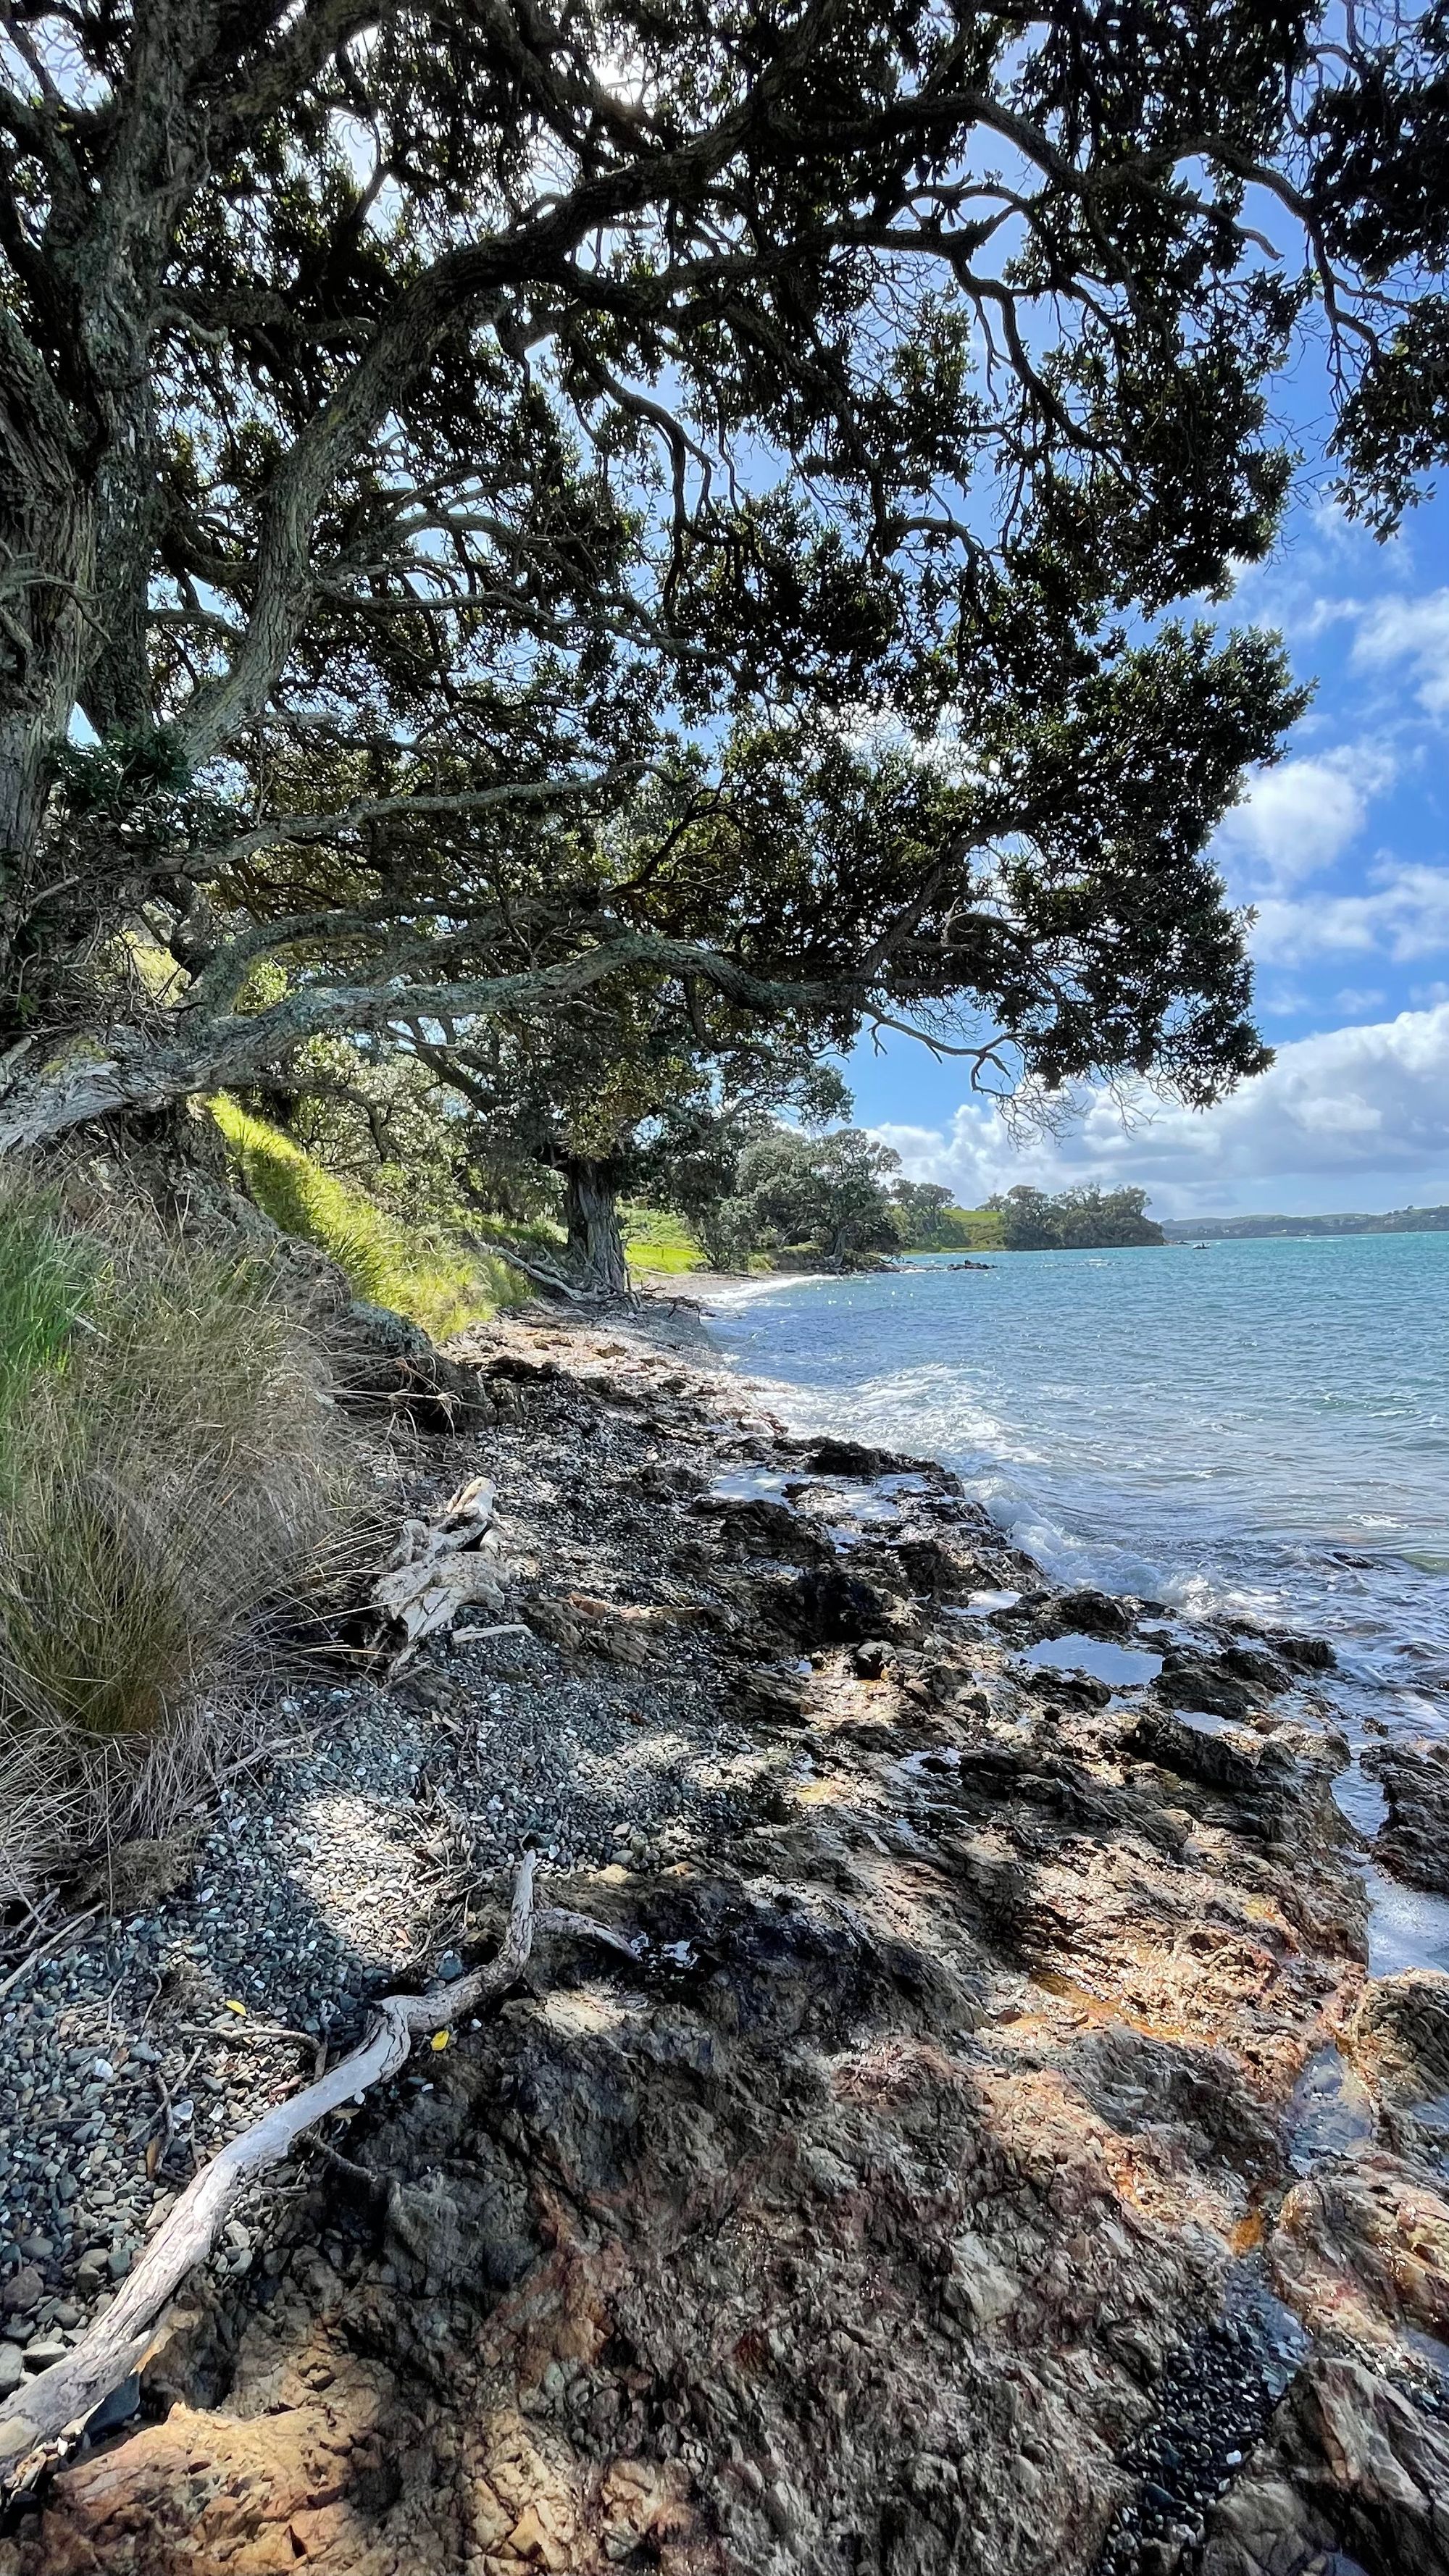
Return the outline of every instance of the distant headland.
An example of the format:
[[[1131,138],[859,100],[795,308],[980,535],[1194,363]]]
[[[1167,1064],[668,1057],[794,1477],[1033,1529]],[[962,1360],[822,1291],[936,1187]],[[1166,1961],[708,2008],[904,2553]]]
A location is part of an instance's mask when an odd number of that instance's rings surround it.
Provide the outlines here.
[[[1258,1214],[1224,1217],[1159,1220],[1162,1233],[1169,1242],[1203,1241],[1250,1238],[1394,1234],[1449,1231],[1449,1204],[1378,1213],[1339,1213],[1316,1215]]]

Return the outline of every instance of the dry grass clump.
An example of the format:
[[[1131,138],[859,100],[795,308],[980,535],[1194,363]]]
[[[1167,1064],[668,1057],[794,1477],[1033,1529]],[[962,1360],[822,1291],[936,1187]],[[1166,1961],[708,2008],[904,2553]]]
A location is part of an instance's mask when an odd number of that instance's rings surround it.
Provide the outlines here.
[[[305,1586],[309,1566],[325,1548],[339,1500],[339,1467],[314,1359],[261,1264],[169,1235],[135,1211],[106,1229],[69,1226],[56,1199],[21,1184],[0,1196],[0,1888],[22,1886],[110,1829],[158,1830],[217,1755],[199,1711],[223,1683],[234,1688],[238,1658],[276,1604]]]

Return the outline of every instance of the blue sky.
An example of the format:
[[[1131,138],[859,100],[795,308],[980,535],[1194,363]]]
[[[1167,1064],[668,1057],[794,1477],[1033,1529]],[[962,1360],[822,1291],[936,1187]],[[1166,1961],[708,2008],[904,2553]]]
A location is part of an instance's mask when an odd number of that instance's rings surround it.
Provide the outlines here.
[[[1259,623],[1282,632],[1298,676],[1317,681],[1317,694],[1278,767],[1259,778],[1220,834],[1215,853],[1235,900],[1259,907],[1254,946],[1259,1024],[1278,1054],[1274,1068],[1213,1111],[1195,1116],[1148,1099],[1124,1126],[1117,1103],[1091,1096],[1062,1131],[1013,1140],[995,1111],[968,1099],[962,1070],[897,1037],[883,1056],[862,1045],[849,1066],[858,1119],[896,1147],[911,1176],[948,1182],[965,1204],[1020,1179],[1054,1187],[1085,1179],[1140,1182],[1158,1213],[1372,1209],[1449,1200],[1449,498],[1427,500],[1384,547],[1347,522],[1318,485],[1305,479],[1273,561],[1244,575],[1223,623]]]

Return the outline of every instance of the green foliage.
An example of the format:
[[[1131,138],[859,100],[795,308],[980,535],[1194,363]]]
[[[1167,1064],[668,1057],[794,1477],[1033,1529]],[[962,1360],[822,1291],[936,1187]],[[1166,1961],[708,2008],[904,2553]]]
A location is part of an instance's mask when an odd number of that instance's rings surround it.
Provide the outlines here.
[[[662,1108],[635,1146],[634,1169],[648,1200],[680,1217],[712,1269],[748,1267],[752,1248],[748,1221],[734,1196],[739,1160],[746,1146],[773,1132],[772,1112],[787,1107],[811,1130],[849,1113],[850,1095],[837,1070],[814,1060],[798,1035],[789,1043],[781,1034],[768,1050],[742,1045],[725,1060],[724,1077],[716,1084],[706,1084],[699,1074]]]
[[[1000,1247],[1002,1240],[1000,1219],[990,1210],[966,1211],[952,1204],[949,1190],[939,1185],[898,1181],[892,1188],[893,1215],[902,1249],[909,1251],[930,1251]]]
[[[190,784],[192,766],[177,730],[165,725],[135,725],[110,729],[100,741],[83,745],[67,742],[58,747],[54,757],[58,776],[73,814],[126,816],[155,797],[176,796]]]
[[[435,1230],[456,1228],[476,1201],[474,1160],[486,1143],[464,1102],[426,1066],[396,1044],[329,1037],[311,1041],[294,1059],[286,1088],[261,1086],[241,1104],[279,1127],[324,1171],[359,1189],[401,1225]]]
[[[860,1131],[846,1129],[814,1137],[778,1128],[745,1148],[739,1159],[733,1196],[722,1211],[722,1221],[733,1226],[742,1245],[788,1254],[817,1256],[830,1268],[843,1268],[869,1254],[898,1249],[899,1239],[886,1183],[899,1158]]]
[[[212,1103],[212,1113],[238,1159],[249,1194],[280,1229],[316,1246],[338,1263],[357,1298],[395,1310],[441,1341],[468,1325],[522,1302],[529,1291],[518,1273],[499,1255],[474,1251],[442,1232],[402,1226],[362,1190],[337,1179],[279,1130],[221,1097]]]
[[[999,1219],[1003,1244],[1007,1250],[1071,1249],[1133,1245],[1160,1245],[1166,1240],[1161,1227],[1145,1216],[1146,1192],[1135,1187],[1104,1191],[1094,1186],[1079,1186],[1051,1196],[1021,1184],[988,1203]]]
[[[1344,1212],[1316,1215],[1265,1213],[1229,1218],[1197,1218],[1165,1221],[1163,1231],[1169,1241],[1179,1242],[1200,1239],[1212,1241],[1283,1237],[1335,1238],[1348,1235],[1449,1232],[1449,1203],[1377,1213]]]
[[[13,1190],[0,1211],[0,1454],[7,1429],[35,1372],[63,1367],[75,1326],[75,1317],[92,1283],[99,1248],[60,1226],[54,1195]]]
[[[906,1008],[1002,1033],[1008,1079],[1155,1072],[1197,1104],[1262,1068],[1243,935],[1206,854],[1246,766],[1272,760],[1303,701],[1272,638],[1163,622],[1268,554],[1294,468],[1272,396],[1315,300],[1330,318],[1325,395],[1358,509],[1387,529],[1446,445],[1446,12],[1227,5],[1019,13],[868,0],[776,9],[426,9],[265,11],[37,0],[0,183],[0,291],[16,384],[0,540],[14,566],[6,646],[17,681],[0,965],[0,1032],[105,1036],[131,1106],[291,1073],[305,1039],[408,1029],[447,1047],[504,1007],[566,1054],[554,1013],[618,1013],[601,1080],[560,1079],[548,1102],[595,1165],[661,1110],[648,1041],[665,1031],[685,1064],[751,1032],[835,1045]],[[126,1017],[92,971],[138,906],[188,976],[184,1044],[144,990]],[[40,1048],[11,1072],[29,1136],[90,1114]],[[379,1175],[394,1214],[447,1221],[439,1199],[407,1207],[412,1146]],[[269,941],[289,980],[264,1008],[233,1007]],[[1267,252],[1255,197],[1287,235]],[[68,742],[76,707],[100,741]]]
[[[102,1230],[68,1223],[54,1199],[13,1187],[0,1202],[0,1335],[8,1360],[0,1391],[0,1811],[58,1779],[84,1743],[150,1737],[177,1717],[277,1598],[298,1582],[329,1528],[338,1486],[315,1366],[259,1265],[174,1239],[138,1215]],[[27,1260],[49,1284],[27,1307],[13,1283]]]

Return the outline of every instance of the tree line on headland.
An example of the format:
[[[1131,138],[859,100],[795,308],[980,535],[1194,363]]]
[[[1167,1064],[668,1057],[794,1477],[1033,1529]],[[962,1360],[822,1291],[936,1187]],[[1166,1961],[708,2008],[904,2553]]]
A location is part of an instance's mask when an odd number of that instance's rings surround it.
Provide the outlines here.
[[[1367,1234],[1404,1234],[1449,1231],[1449,1205],[1434,1205],[1374,1213],[1334,1213],[1314,1215],[1253,1214],[1224,1218],[1198,1218],[1163,1221],[1163,1233],[1168,1241],[1199,1240],[1211,1241],[1280,1237],[1330,1237]]]

